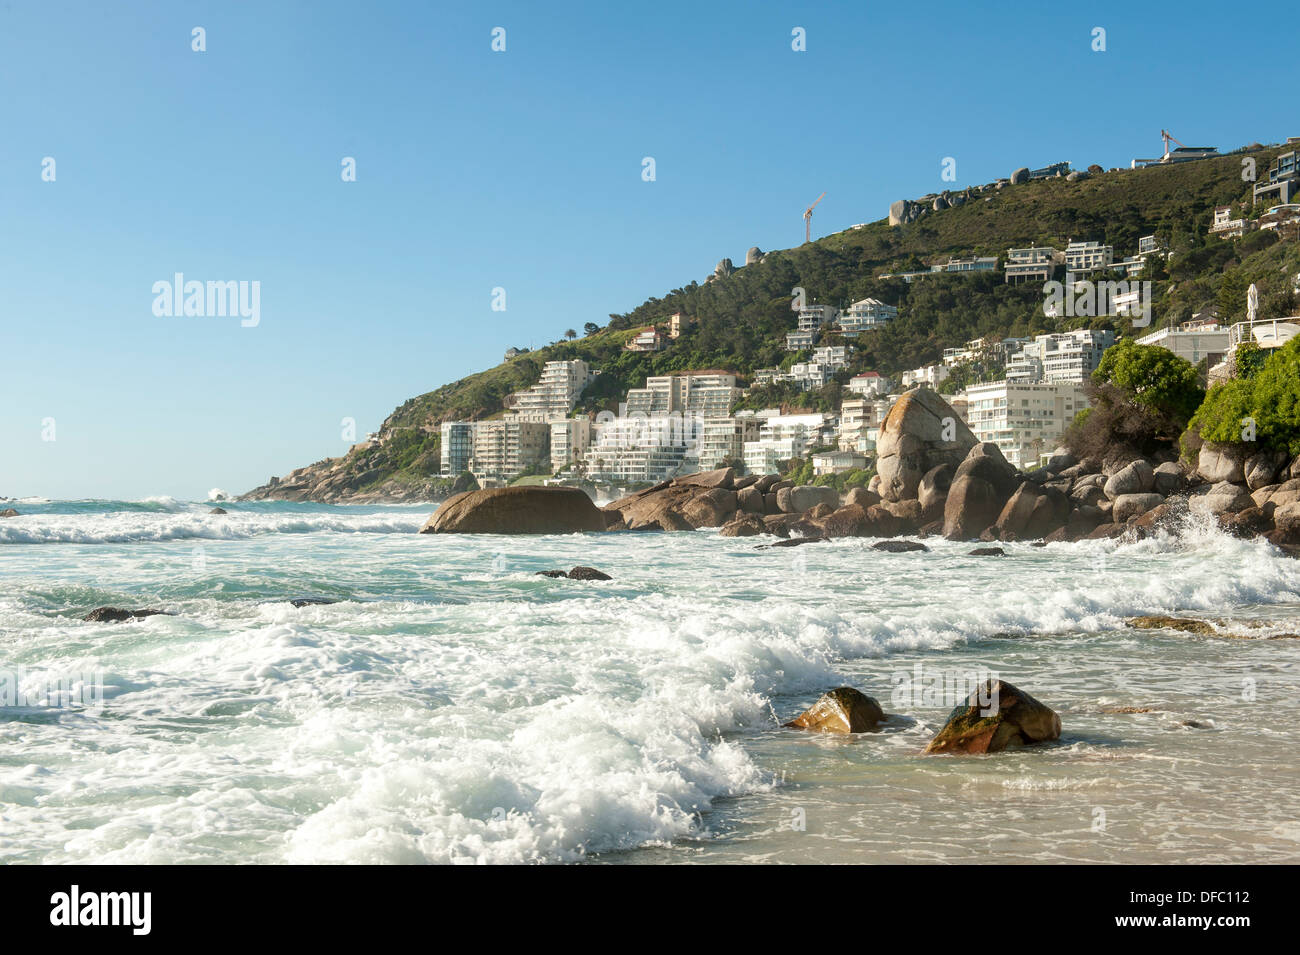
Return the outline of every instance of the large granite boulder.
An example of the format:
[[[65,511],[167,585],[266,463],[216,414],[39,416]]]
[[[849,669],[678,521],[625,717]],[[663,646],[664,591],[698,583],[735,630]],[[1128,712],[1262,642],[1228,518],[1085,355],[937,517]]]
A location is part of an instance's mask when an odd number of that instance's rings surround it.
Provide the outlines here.
[[[1041,538],[1066,525],[1071,511],[1071,501],[1060,489],[1040,487],[1027,480],[1011,495],[995,522],[997,537],[1002,540],[1020,540]]]
[[[699,490],[677,506],[678,511],[694,528],[719,527],[731,520],[737,509],[737,496],[735,492],[723,487],[707,487]]]
[[[759,247],[751,247],[746,254],[745,265],[748,266],[756,264],[761,261],[763,254]]]
[[[864,508],[880,504],[882,499],[877,493],[862,487],[854,487],[847,492],[844,503],[847,505],[858,505]]]
[[[438,508],[421,529],[421,533],[561,534],[606,530],[606,516],[581,489],[566,487],[507,487],[466,492],[450,497]]]
[[[1207,492],[1190,497],[1188,503],[1190,512],[1200,515],[1218,516],[1227,513],[1233,513],[1255,506],[1252,497],[1245,487],[1240,484],[1221,482],[1209,488]]]
[[[734,470],[729,467],[710,471],[693,473],[677,477],[672,480],[672,484],[676,486],[689,486],[707,488],[720,488],[729,489],[733,488]]]
[[[1203,480],[1215,484],[1226,482],[1238,483],[1244,481],[1244,463],[1245,457],[1240,450],[1225,446],[1214,445],[1208,442],[1201,447],[1198,455],[1197,472]]]
[[[988,680],[963,703],[951,711],[945,724],[925,748],[926,754],[941,753],[982,754],[1058,739],[1062,730],[1059,715],[1024,691],[1002,680]]]
[[[737,504],[739,509],[752,514],[761,514],[765,513],[763,495],[755,486],[748,486],[737,492]]]
[[[1127,493],[1121,495],[1114,500],[1112,512],[1112,520],[1119,525],[1125,523],[1131,518],[1139,517],[1160,506],[1164,500],[1158,493]]]
[[[1166,496],[1182,489],[1186,482],[1186,476],[1181,466],[1174,462],[1166,462],[1157,466],[1153,472],[1153,491]]]
[[[1139,458],[1126,465],[1108,478],[1104,486],[1105,495],[1113,501],[1122,495],[1140,494],[1149,492],[1153,489],[1155,479],[1154,470],[1148,461]]]
[[[1253,491],[1264,486],[1274,483],[1281,469],[1286,467],[1288,457],[1285,451],[1260,451],[1247,458],[1243,466],[1244,480],[1248,488]]]
[[[979,538],[982,533],[997,522],[1004,507],[1022,481],[994,443],[985,442],[974,445],[965,458],[958,466],[944,506],[944,536],[953,540],[967,540]]]
[[[1011,184],[1020,184],[1027,183],[1030,178],[1030,171],[1028,167],[1021,167],[1012,172],[1010,179]]]
[[[927,471],[918,485],[917,498],[921,505],[923,513],[931,519],[938,519],[942,517],[944,503],[950,490],[955,471],[954,466],[947,464],[941,464]]]
[[[19,512],[12,508],[7,508],[0,511],[0,518],[10,518],[20,516]]]
[[[838,492],[831,486],[801,485],[790,489],[790,497],[794,512],[799,513],[813,509],[817,504],[825,504],[832,509],[838,508],[840,502]]]
[[[842,734],[859,733],[873,730],[879,722],[885,721],[886,717],[878,701],[851,687],[840,687],[828,692],[821,697],[807,710],[791,721],[783,725],[788,728],[797,728],[820,732]]]
[[[966,425],[942,397],[929,389],[917,388],[905,393],[891,407],[882,425],[877,443],[877,476],[881,479],[878,492],[885,501],[894,501],[916,498],[921,480],[932,469],[943,464],[958,465],[977,441]]]

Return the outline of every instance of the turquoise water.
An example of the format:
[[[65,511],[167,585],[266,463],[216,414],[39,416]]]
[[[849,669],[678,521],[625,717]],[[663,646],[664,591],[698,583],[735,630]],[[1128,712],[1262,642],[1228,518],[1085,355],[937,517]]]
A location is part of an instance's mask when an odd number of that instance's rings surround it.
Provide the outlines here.
[[[0,672],[27,680],[23,703],[0,709],[0,862],[727,862],[1300,861],[1300,772],[1293,757],[1300,733],[1300,641],[1265,637],[1300,630],[1300,564],[1259,542],[1237,541],[1200,526],[1137,544],[1006,545],[1006,559],[967,557],[970,546],[930,540],[931,553],[883,554],[859,539],[759,551],[760,538],[723,539],[714,532],[515,538],[416,534],[431,508],[231,502],[226,517],[207,514],[211,505],[162,499],[143,502],[12,502],[23,516],[0,521]],[[989,757],[918,757],[951,702],[901,691],[915,674],[950,676],[989,671],[1026,689],[1060,712],[1065,732],[1059,744]],[[827,687],[857,685],[895,715],[879,733],[832,739],[779,728]],[[1250,640],[1128,630],[1125,617],[1158,611],[1213,616]],[[107,625],[78,619],[96,605],[170,610],[176,614]],[[75,704],[39,692],[54,676],[105,688]],[[608,583],[548,579],[535,570],[591,564],[614,576]],[[340,601],[297,609],[286,601],[300,596]]]

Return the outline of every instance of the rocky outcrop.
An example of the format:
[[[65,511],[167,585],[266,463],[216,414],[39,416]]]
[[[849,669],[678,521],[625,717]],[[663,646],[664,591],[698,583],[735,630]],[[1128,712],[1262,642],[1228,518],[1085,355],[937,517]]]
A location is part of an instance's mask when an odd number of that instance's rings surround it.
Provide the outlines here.
[[[175,614],[171,612],[153,609],[129,610],[105,606],[97,608],[82,617],[82,621],[95,622],[120,622],[130,619],[143,618],[158,615],[165,615],[174,616]]]
[[[947,402],[935,392],[923,387],[905,393],[891,407],[881,427],[877,445],[877,473],[881,480],[878,492],[885,501],[897,501],[916,498],[922,478],[931,470],[942,465],[957,466],[977,442],[973,434]]]
[[[974,446],[957,468],[945,503],[943,531],[945,537],[954,540],[978,539],[988,527],[994,526],[1021,480],[996,445],[986,442]]]
[[[1104,493],[1112,502],[1122,495],[1143,494],[1152,491],[1155,482],[1154,469],[1145,459],[1137,459],[1118,470],[1107,479],[1104,486]]]
[[[1201,448],[1198,455],[1197,472],[1202,479],[1212,484],[1226,482],[1238,483],[1244,481],[1244,466],[1245,456],[1239,451],[1230,447],[1214,445],[1207,442]]]
[[[763,253],[759,247],[751,247],[747,252],[745,262],[746,266],[757,264],[763,259]]]
[[[820,732],[842,734],[869,732],[887,718],[878,702],[874,699],[851,687],[839,687],[823,695],[807,710],[783,726]]]
[[[1028,167],[1021,167],[1012,172],[1010,177],[1010,181],[1012,185],[1022,184],[1028,182],[1030,177],[1030,171]]]
[[[451,497],[437,509],[421,529],[421,533],[550,534],[604,531],[607,525],[605,517],[583,490],[566,487],[534,487],[528,486],[470,491]]]
[[[927,754],[945,753],[974,754],[996,753],[1007,749],[1059,739],[1062,730],[1059,715],[1026,692],[1003,680],[988,680],[969,696],[965,702],[952,710],[945,724],[925,748]]]
[[[11,518],[20,516],[16,510],[12,508],[7,508],[0,511],[0,518]]]
[[[1130,519],[1140,517],[1161,505],[1164,500],[1158,493],[1126,493],[1115,499],[1112,511],[1112,518],[1115,523],[1120,524],[1127,523]]]
[[[912,222],[919,218],[925,209],[919,203],[906,199],[901,199],[892,203],[889,210],[889,226],[896,226],[904,225]]]
[[[611,576],[592,567],[579,565],[566,572],[562,570],[549,570],[535,572],[538,575],[556,578],[565,578],[575,580],[613,580]]]

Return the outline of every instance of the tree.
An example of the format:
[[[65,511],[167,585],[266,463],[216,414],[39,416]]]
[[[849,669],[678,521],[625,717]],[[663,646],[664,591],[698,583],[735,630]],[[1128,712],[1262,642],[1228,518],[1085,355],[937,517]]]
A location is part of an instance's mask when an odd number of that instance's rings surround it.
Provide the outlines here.
[[[572,340],[577,338],[577,331],[573,329],[569,329],[564,333],[564,337],[568,340]]]
[[[584,333],[588,337],[595,334],[600,330],[600,326],[593,322],[589,322],[584,325]]]
[[[1291,454],[1300,455],[1300,336],[1273,352],[1253,376],[1236,378],[1211,388],[1205,400],[1192,419],[1189,430],[1201,439],[1219,444],[1244,444],[1251,430],[1260,450],[1284,450]]]

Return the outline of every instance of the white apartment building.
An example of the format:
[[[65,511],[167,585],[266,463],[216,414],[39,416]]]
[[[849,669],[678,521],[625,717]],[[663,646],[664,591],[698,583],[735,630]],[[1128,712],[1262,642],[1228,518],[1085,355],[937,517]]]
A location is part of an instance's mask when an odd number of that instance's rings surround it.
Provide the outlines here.
[[[867,457],[863,454],[852,451],[840,450],[828,452],[818,453],[812,456],[813,472],[815,476],[840,473],[851,470],[865,468],[869,462]]]
[[[824,430],[827,426],[827,416],[820,413],[798,415],[770,415],[763,420],[758,440],[745,442],[743,447],[744,463],[748,473],[763,474],[772,473],[778,470],[781,463],[797,457],[804,457],[809,449],[821,443]]]
[[[1214,210],[1213,222],[1209,229],[1209,233],[1218,235],[1222,238],[1229,238],[1240,237],[1249,229],[1251,224],[1243,218],[1233,219],[1231,213],[1231,206],[1220,206]]]
[[[567,416],[574,408],[582,392],[593,377],[587,363],[582,360],[550,361],[545,364],[539,383],[526,390],[508,395],[504,402],[507,409],[522,420],[542,423],[552,418]]]
[[[1035,468],[1042,454],[1054,448],[1079,411],[1090,405],[1080,385],[1069,383],[1022,383],[1002,381],[971,386],[963,393],[964,409],[954,405],[978,440],[995,442],[1010,463],[1023,469]]]
[[[844,400],[841,405],[837,445],[841,450],[851,451],[873,455],[880,427],[892,404],[888,398],[855,398]]]
[[[641,330],[624,346],[626,350],[640,352],[653,352],[661,350],[664,346],[664,336],[656,327],[648,327]]]
[[[1050,280],[1062,258],[1062,254],[1052,247],[1040,247],[1032,246],[1027,248],[1009,249],[1005,269],[1005,282],[1014,283],[1032,281],[1045,283]]]
[[[864,396],[874,396],[884,394],[888,392],[891,384],[890,380],[874,371],[868,371],[852,377],[848,382],[847,389],[851,393]]]
[[[786,340],[786,348],[790,351],[797,351],[812,348],[816,340],[817,334],[815,331],[804,331],[800,330],[787,333]]]
[[[705,418],[700,421],[695,462],[699,471],[710,471],[722,467],[725,460],[744,461],[744,443],[759,440],[762,422],[750,411],[740,413],[734,417]]]
[[[904,372],[901,376],[903,389],[908,389],[915,386],[924,386],[932,389],[937,387],[939,383],[947,379],[951,373],[949,368],[942,364],[934,364]]]
[[[468,469],[481,483],[513,480],[528,469],[544,467],[548,462],[550,427],[544,422],[529,421],[518,417],[508,417],[474,423],[472,450]]]
[[[590,445],[593,431],[591,419],[584,415],[579,417],[553,420],[549,423],[550,435],[550,460],[552,472],[557,472],[581,461]]]
[[[618,418],[596,424],[594,437],[583,460],[588,477],[622,483],[656,483],[686,471],[685,461],[687,453],[697,439],[698,420],[673,414],[654,417],[635,416]]]
[[[852,334],[876,329],[885,325],[897,317],[898,309],[870,297],[851,304],[839,317],[839,327],[844,334]]]
[[[644,388],[629,389],[623,407],[624,416],[638,414],[651,416],[677,413],[707,417],[724,417],[729,415],[731,407],[744,393],[736,384],[736,377],[733,373],[714,371],[690,371],[647,378]]]
[[[1114,333],[1108,330],[1080,329],[1064,333],[1039,335],[1031,342],[1025,344],[1019,353],[1012,356],[1006,367],[1006,380],[1020,382],[1060,382],[1083,383],[1099,365],[1103,352],[1114,344]]]
[[[1064,253],[1066,269],[1071,273],[1085,273],[1110,267],[1113,262],[1113,247],[1096,241],[1069,243]]]
[[[1206,358],[1210,366],[1217,364],[1229,350],[1229,330],[1214,323],[1188,323],[1174,327],[1163,328],[1137,339],[1137,344],[1160,346],[1195,365]]]

